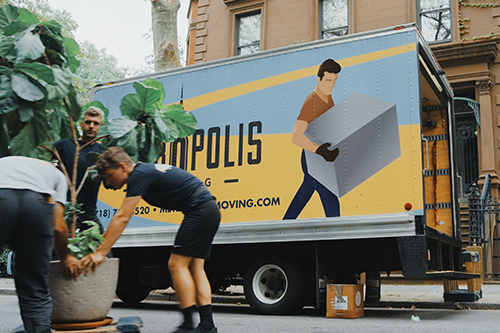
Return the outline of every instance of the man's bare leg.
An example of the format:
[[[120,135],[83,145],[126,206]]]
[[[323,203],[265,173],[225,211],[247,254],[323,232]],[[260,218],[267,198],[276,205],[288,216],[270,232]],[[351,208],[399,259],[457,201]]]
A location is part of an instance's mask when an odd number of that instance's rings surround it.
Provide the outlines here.
[[[190,262],[189,268],[195,284],[196,292],[196,300],[200,317],[200,324],[198,328],[198,332],[217,332],[213,319],[211,301],[211,287],[204,268],[205,260],[200,258],[195,258]]]
[[[193,259],[194,258],[175,254],[171,254],[168,264],[169,269],[171,274],[172,280],[184,319],[184,323],[178,328],[176,332],[188,332],[194,329],[192,315],[196,308],[196,288],[195,283],[190,271],[189,266]]]

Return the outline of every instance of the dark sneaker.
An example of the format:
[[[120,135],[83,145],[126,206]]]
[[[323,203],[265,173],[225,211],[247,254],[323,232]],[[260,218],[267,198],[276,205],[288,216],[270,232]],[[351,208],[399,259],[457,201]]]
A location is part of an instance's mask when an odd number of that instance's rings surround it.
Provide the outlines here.
[[[210,330],[204,329],[202,326],[198,325],[198,327],[192,332],[201,333],[218,333],[218,331],[216,327],[214,327]]]
[[[179,326],[176,330],[171,333],[190,333],[199,332],[195,329],[188,329],[181,326]]]

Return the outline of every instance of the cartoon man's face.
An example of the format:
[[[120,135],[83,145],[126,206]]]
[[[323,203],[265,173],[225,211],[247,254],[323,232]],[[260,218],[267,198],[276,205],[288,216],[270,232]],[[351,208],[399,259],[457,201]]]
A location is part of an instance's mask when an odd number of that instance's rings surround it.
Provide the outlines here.
[[[321,77],[317,77],[317,84],[318,88],[322,93],[326,95],[330,95],[336,83],[338,76],[338,74],[326,72],[324,72],[324,75],[322,79],[319,78]]]

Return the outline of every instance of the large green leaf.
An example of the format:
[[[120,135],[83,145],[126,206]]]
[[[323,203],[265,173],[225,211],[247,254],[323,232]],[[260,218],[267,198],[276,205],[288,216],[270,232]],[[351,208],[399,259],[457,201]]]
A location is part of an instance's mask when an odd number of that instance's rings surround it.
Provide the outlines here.
[[[128,94],[121,100],[120,109],[123,116],[126,116],[132,119],[137,119],[140,117],[144,110],[142,107],[140,98],[138,94]]]
[[[173,139],[179,138],[186,137],[194,133],[196,129],[197,125],[197,121],[192,113],[184,110],[173,110],[169,111],[165,111],[160,114],[163,120],[167,125],[171,131],[173,131],[172,126],[176,127],[178,132],[177,137]]]
[[[0,115],[3,114],[9,113],[17,109],[18,107],[19,100],[12,91],[11,82],[10,78],[4,77],[3,78],[0,84]]]
[[[79,54],[79,46],[74,39],[66,37],[64,40],[64,45],[67,57],[73,57]]]
[[[3,28],[3,31],[4,35],[8,36],[12,36],[25,30],[29,27],[30,27],[30,24],[25,22],[18,21],[14,21],[7,26]]]
[[[137,125],[137,121],[130,119],[126,117],[117,117],[115,118],[111,118],[108,123],[108,130],[110,135],[114,138],[120,138],[122,137],[134,129]]]
[[[45,98],[45,92],[41,90],[41,88],[30,81],[28,77],[24,74],[16,72],[12,74],[12,89],[16,95],[25,100],[33,102],[34,101],[39,101]]]
[[[164,91],[159,89],[147,86],[140,82],[135,81],[133,85],[137,92],[139,96],[142,108],[144,112],[152,116],[153,116],[156,111],[158,111],[158,102],[162,102],[162,98],[164,95]]]
[[[23,128],[18,135],[11,140],[11,147],[13,155],[33,157],[37,157],[37,146],[47,140],[49,128],[47,121],[45,109],[36,109],[32,118]]]
[[[12,139],[10,143],[11,149],[13,155],[18,156],[36,157],[36,148],[38,144],[35,139],[35,135],[32,124],[28,123],[23,128],[19,134]]]
[[[47,106],[51,111],[48,117],[48,121],[51,127],[51,130],[49,134],[51,138],[54,142],[63,139],[71,139],[74,137],[72,135],[71,126],[75,126],[71,122],[67,112],[64,106],[59,103],[56,103],[56,101],[51,101]]]
[[[118,140],[117,145],[118,146],[123,148],[125,152],[131,156],[136,156],[138,155],[138,151],[137,138],[138,132],[136,128],[134,127],[131,131],[124,135]]]
[[[0,44],[0,57],[2,57],[11,62],[15,61],[17,57],[17,50],[14,43],[14,37],[5,37],[1,39]]]
[[[18,20],[19,21],[25,22],[31,25],[33,24],[37,24],[40,22],[36,15],[32,13],[28,10],[24,8],[18,8],[19,15]]]
[[[50,34],[46,30],[44,33],[40,34],[40,38],[42,42],[46,48],[46,54],[49,59],[50,64],[52,65],[56,64],[60,66],[68,61],[66,59],[62,54],[64,49],[63,46],[63,42],[64,38]]]
[[[18,63],[15,68],[20,71],[38,80],[42,80],[49,84],[54,85],[56,84],[54,77],[54,73],[52,68],[44,64],[38,63]]]
[[[159,115],[155,115],[153,119],[158,131],[157,135],[161,143],[162,142],[166,142],[170,136],[170,131],[168,127],[163,120]]]
[[[63,40],[64,38],[62,34],[62,28],[60,24],[56,21],[52,20],[51,21],[43,22],[41,24],[45,31],[43,32],[50,34],[52,37],[60,39],[61,45],[64,41]]]
[[[99,157],[100,155],[99,153],[95,152],[91,152],[87,153],[85,157],[86,159],[87,160],[95,163]]]
[[[68,66],[70,70],[74,73],[75,73],[77,69],[78,69],[80,65],[80,61],[78,60],[74,57],[69,57],[68,60]]]
[[[48,114],[44,107],[38,106],[38,108],[34,108],[34,115],[30,122],[33,126],[33,129],[35,133],[35,137],[37,145],[38,145],[46,141],[48,136],[49,130],[50,128],[48,122]]]
[[[26,59],[35,60],[40,58],[43,54],[45,50],[45,47],[40,39],[40,35],[31,33],[31,28],[27,28],[19,40],[15,41],[15,44],[18,50],[18,54],[17,61],[22,62]]]
[[[165,96],[163,85],[161,82],[150,78],[145,79],[147,80],[142,81],[143,84],[148,87],[152,87],[158,89],[161,93],[161,97],[158,102],[158,105],[155,107],[157,108],[161,108],[163,105],[164,96]]]
[[[23,122],[27,122],[32,119],[35,113],[36,104],[35,106],[34,103],[30,103],[25,101],[20,100],[18,111],[19,113],[20,121]]]
[[[71,114],[75,122],[80,118],[82,112],[80,99],[73,84],[70,84],[68,94],[65,100]]]
[[[12,74],[12,70],[7,67],[4,66],[0,66],[0,74],[3,75],[4,75],[10,78],[11,74]]]
[[[67,72],[63,70],[58,66],[54,65],[51,68],[54,78],[54,84],[46,84],[40,83],[45,87],[47,91],[49,100],[56,99],[61,99],[65,97],[69,93],[70,89],[71,81],[71,75]]]
[[[4,121],[4,115],[0,114],[0,157],[4,157],[9,155],[9,143],[10,139],[9,139],[7,127]]]
[[[12,22],[17,20],[19,16],[19,13],[17,7],[10,5],[5,5],[1,7],[0,8],[0,28],[3,28],[8,25]]]

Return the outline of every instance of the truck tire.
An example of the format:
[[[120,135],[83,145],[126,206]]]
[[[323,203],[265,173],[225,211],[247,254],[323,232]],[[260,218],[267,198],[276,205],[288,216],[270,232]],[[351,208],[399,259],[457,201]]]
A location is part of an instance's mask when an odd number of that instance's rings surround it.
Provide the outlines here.
[[[117,295],[119,299],[126,303],[138,303],[142,301],[147,298],[150,292],[150,290],[149,289],[145,289],[119,290],[117,288],[116,292],[116,296]]]
[[[304,278],[302,272],[296,264],[286,259],[277,257],[264,260],[257,260],[249,265],[244,277],[244,290],[246,299],[253,309],[262,314],[288,314],[300,309],[304,304]]]

